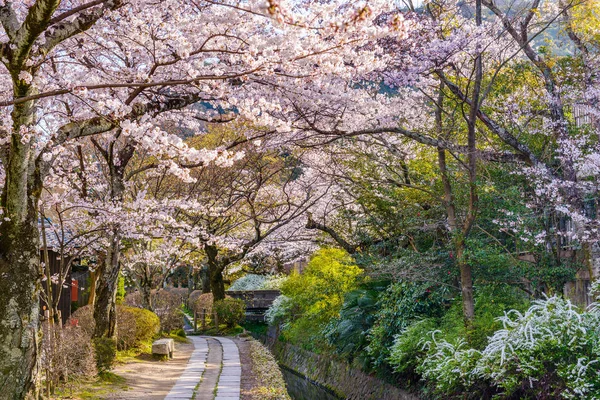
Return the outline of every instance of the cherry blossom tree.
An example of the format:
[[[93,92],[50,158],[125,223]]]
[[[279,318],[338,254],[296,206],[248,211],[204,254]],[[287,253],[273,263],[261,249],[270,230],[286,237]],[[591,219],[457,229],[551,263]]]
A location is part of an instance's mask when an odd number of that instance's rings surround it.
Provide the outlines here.
[[[38,385],[37,360],[39,337],[37,300],[40,289],[38,224],[38,205],[43,183],[51,169],[52,163],[65,146],[81,138],[110,132],[112,136],[127,137],[148,147],[182,151],[182,161],[199,162],[207,156],[202,150],[188,152],[159,128],[161,115],[172,114],[195,103],[206,102],[217,106],[204,109],[200,118],[213,119],[218,106],[227,109],[234,106],[239,114],[281,129],[289,124],[275,114],[288,105],[287,96],[301,96],[307,81],[314,87],[328,87],[326,76],[340,80],[355,78],[381,65],[374,52],[365,48],[364,54],[359,57],[356,49],[391,31],[398,35],[406,28],[399,17],[387,25],[373,25],[374,17],[392,6],[385,1],[372,1],[367,4],[313,2],[297,5],[268,1],[255,5],[233,2],[164,0],[158,8],[155,3],[142,0],[129,1],[32,0],[23,2],[1,1],[0,21],[4,30],[0,33],[1,87],[3,164],[5,179],[2,201],[4,220],[0,228],[1,314],[0,380],[7,396],[14,398],[35,397]],[[117,265],[120,235],[113,229],[107,239],[110,250],[106,255],[107,263]],[[113,269],[103,279],[110,293],[116,277]],[[111,328],[101,324],[98,334],[111,336]],[[118,203],[121,190],[117,182],[112,189],[114,198]],[[123,166],[112,162],[116,177],[123,173]],[[126,145],[115,161],[129,151]],[[169,163],[171,168],[177,169],[177,163]]]

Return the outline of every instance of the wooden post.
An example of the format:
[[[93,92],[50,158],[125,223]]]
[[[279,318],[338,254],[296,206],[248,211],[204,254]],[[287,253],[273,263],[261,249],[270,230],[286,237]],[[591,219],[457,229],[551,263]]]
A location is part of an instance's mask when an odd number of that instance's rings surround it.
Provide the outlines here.
[[[198,314],[196,310],[194,310],[194,332],[197,332],[197,324]]]
[[[214,324],[217,329],[218,329],[219,325],[218,317],[216,311],[213,311]]]
[[[205,331],[206,329],[206,309],[203,309],[202,312],[202,330]]]
[[[52,341],[50,311],[51,310],[48,309],[44,310],[44,317],[47,328],[47,335],[48,333],[46,340],[48,340]],[[51,395],[51,393],[50,395],[51,389],[51,376],[49,368],[46,368],[46,395],[49,400]]]

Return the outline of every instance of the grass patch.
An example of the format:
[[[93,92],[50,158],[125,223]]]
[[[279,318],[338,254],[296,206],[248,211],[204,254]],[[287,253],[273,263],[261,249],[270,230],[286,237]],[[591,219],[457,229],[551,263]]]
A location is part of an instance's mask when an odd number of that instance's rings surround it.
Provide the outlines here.
[[[267,334],[268,328],[268,324],[261,322],[248,322],[243,325],[243,326],[246,330],[250,332],[253,336],[257,337],[258,336],[264,336]]]
[[[122,391],[127,391],[128,387],[125,383],[125,378],[110,372],[102,372],[95,378],[84,380],[80,380],[74,381],[57,388],[56,393],[57,398],[73,398],[85,400],[97,400],[109,394]]]
[[[160,338],[168,338],[172,339],[177,343],[190,343],[190,340],[185,336],[185,332],[182,331],[184,330],[179,330],[168,333],[164,333],[164,331],[160,336]],[[183,336],[182,334],[181,332],[183,332]]]
[[[216,336],[235,336],[240,334],[244,332],[244,328],[238,324],[234,327],[230,328],[223,324],[217,328],[213,326],[203,331],[199,330],[197,334],[201,335]]]
[[[130,349],[117,351],[116,362],[120,364],[128,363],[133,362],[138,362],[141,360],[149,359],[147,358],[152,355],[152,341],[146,341],[141,343],[139,347],[131,348]]]

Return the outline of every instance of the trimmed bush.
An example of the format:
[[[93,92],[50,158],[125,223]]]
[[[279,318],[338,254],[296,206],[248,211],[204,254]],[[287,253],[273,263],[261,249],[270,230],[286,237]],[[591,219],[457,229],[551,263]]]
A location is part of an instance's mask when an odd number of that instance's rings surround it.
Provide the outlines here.
[[[200,296],[203,295],[202,291],[200,290],[195,290],[189,295],[188,299],[188,303],[191,309],[192,307],[193,309],[194,305]]]
[[[117,334],[119,349],[125,349],[139,347],[142,343],[151,341],[160,329],[160,320],[156,314],[147,310],[143,309],[125,306],[117,306]]]
[[[245,304],[243,300],[239,299],[226,298],[226,299],[218,301],[214,303],[214,309],[218,317],[219,323],[225,324],[229,327],[233,327],[238,324],[242,323],[245,317]]]
[[[93,316],[93,308],[90,304],[77,309],[74,313],[72,313],[67,323],[68,325],[80,327],[85,333],[88,337],[92,337],[95,326],[95,322]]]
[[[117,338],[118,349],[121,350],[138,347],[144,342],[150,341],[160,331],[160,321],[157,315],[145,309],[138,308],[121,305],[117,305],[117,330],[116,334]],[[73,326],[76,326],[83,330],[88,337],[92,337],[95,325],[92,306],[88,305],[80,308],[72,315],[68,323]]]

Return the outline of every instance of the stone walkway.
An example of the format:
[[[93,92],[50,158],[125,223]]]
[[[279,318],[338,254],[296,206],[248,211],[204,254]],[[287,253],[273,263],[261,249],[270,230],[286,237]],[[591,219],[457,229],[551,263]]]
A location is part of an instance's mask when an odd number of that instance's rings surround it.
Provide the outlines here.
[[[164,400],[189,400],[193,398],[199,400],[240,400],[241,368],[238,346],[230,339],[222,337],[211,337],[189,336],[194,344],[195,348],[185,370]]]
[[[207,340],[209,348],[206,369],[202,377],[202,379],[196,391],[195,400],[213,400],[215,396],[214,394],[214,390],[218,382],[223,358],[223,354],[220,342],[212,338],[208,338]]]
[[[222,337],[215,338],[220,342],[223,349],[223,360],[221,373],[219,378],[215,400],[240,400],[241,368],[239,351],[237,345],[230,339]]]
[[[188,362],[188,364],[185,370],[169,393],[165,398],[165,400],[191,400],[194,394],[194,390],[200,381],[205,370],[208,351],[208,346],[207,339],[195,336],[190,336],[195,348]]]

